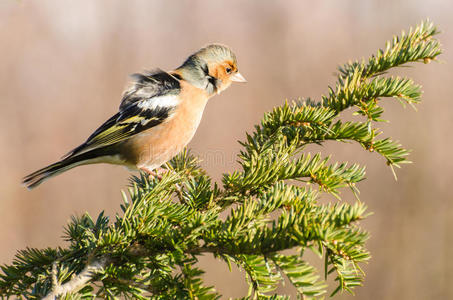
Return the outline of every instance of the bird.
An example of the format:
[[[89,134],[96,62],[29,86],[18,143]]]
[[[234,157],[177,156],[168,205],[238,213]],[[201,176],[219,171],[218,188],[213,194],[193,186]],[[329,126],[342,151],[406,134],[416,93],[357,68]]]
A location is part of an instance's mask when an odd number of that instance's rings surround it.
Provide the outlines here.
[[[65,155],[58,161],[34,172],[23,178],[23,183],[27,188],[32,189],[48,179],[78,166],[91,164],[104,163],[126,166],[129,170],[141,170],[151,174],[156,174],[153,170],[157,169],[183,150],[192,139],[200,123],[204,109],[209,99],[225,90],[234,82],[246,82],[245,78],[239,73],[235,54],[228,46],[220,44],[209,44],[192,54],[183,62],[181,66],[172,71],[165,71],[158,69],[132,74],[132,81],[123,93],[118,112],[106,121],[90,135],[86,141]]]

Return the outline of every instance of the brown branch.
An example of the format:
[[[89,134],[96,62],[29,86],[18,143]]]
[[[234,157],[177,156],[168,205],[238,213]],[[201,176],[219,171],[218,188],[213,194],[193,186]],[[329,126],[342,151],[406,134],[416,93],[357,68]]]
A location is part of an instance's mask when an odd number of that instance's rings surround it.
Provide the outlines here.
[[[104,256],[91,262],[87,264],[83,270],[69,281],[61,285],[58,283],[57,274],[57,267],[55,261],[52,268],[52,283],[53,287],[51,292],[44,297],[43,300],[56,300],[58,296],[62,296],[70,292],[75,292],[82,288],[83,286],[91,280],[93,275],[101,271],[107,264],[109,260],[106,256]]]

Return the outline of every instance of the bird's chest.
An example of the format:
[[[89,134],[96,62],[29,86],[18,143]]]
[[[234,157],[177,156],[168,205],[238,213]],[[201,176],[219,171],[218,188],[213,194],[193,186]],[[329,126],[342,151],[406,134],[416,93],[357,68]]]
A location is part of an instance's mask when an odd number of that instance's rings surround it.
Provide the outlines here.
[[[181,96],[181,101],[169,119],[165,121],[149,132],[143,134],[141,138],[145,147],[141,151],[137,165],[138,167],[143,166],[154,168],[163,164],[181,151],[192,139],[200,123],[204,109],[208,99],[207,96],[194,88],[188,89],[182,89]]]
[[[189,107],[185,106],[178,108],[167,122],[163,123],[158,130],[157,134],[161,136],[160,144],[165,146],[161,148],[169,149],[173,156],[183,149],[190,141],[193,137],[200,123],[204,109],[204,105],[201,107]]]

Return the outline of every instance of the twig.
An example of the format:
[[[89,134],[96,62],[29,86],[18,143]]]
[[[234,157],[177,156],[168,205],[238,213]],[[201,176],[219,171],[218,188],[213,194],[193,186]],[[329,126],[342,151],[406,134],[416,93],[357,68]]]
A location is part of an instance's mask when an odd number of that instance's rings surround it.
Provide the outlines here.
[[[69,281],[61,285],[58,283],[57,276],[57,272],[56,263],[55,261],[52,267],[52,280],[53,288],[51,292],[42,299],[44,300],[54,300],[58,297],[66,294],[67,293],[76,291],[83,287],[87,282],[91,280],[93,275],[99,272],[107,265],[108,259],[107,257],[102,257],[86,265],[84,269],[77,275]]]

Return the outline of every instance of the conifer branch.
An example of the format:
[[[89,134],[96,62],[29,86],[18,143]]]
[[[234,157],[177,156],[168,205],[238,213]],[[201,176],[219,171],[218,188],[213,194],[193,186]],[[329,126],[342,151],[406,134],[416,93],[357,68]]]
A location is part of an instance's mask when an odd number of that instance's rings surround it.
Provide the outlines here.
[[[364,76],[369,77],[379,75],[383,73],[391,68],[398,67],[404,64],[412,62],[421,62],[428,63],[432,60],[435,60],[442,52],[439,40],[432,38],[440,32],[431,21],[426,20],[414,28],[410,28],[408,33],[402,32],[400,36],[394,36],[392,40],[386,43],[385,49],[380,49],[375,56],[373,54],[366,64],[364,60],[351,62],[339,68],[340,75],[339,76],[340,81],[344,78],[350,77],[354,73],[357,68],[361,69]]]
[[[108,261],[108,257],[103,257],[103,258],[95,260],[86,265],[84,269],[78,274],[72,278],[67,282],[61,285],[58,283],[57,274],[57,263],[55,262],[53,263],[52,272],[52,287],[51,292],[44,297],[43,300],[53,300],[59,297],[67,294],[76,292],[90,281],[96,273],[100,272],[106,265]]]
[[[355,287],[363,284],[364,275],[359,266],[371,257],[364,244],[370,235],[360,227],[360,221],[367,217],[366,205],[358,200],[354,203],[342,201],[342,191],[348,187],[358,197],[358,183],[365,179],[365,167],[352,163],[332,161],[330,157],[304,152],[307,145],[322,145],[325,141],[358,143],[364,150],[381,155],[392,168],[407,162],[408,150],[385,135],[377,126],[383,119],[384,110],[380,105],[382,98],[396,98],[403,104],[416,105],[421,101],[421,87],[408,78],[384,76],[387,70],[412,62],[428,62],[436,59],[441,52],[439,41],[433,37],[439,32],[432,23],[425,21],[415,28],[394,38],[368,60],[350,62],[340,67],[336,85],[318,103],[310,99],[290,104],[286,103],[265,114],[260,124],[240,143],[242,147],[238,159],[241,169],[223,175],[222,184],[215,183],[201,167],[198,159],[186,151],[172,159],[166,166],[167,172],[158,177],[149,177],[145,174],[132,177],[129,189],[123,193],[122,213],[110,218],[101,213],[95,220],[87,214],[72,219],[65,229],[65,240],[67,244],[64,248],[30,249],[19,251],[12,263],[1,267],[0,292],[3,298],[14,297],[33,299],[92,298],[177,299],[218,299],[221,295],[202,281],[203,270],[197,267],[198,257],[209,253],[230,265],[234,264],[244,271],[250,290],[245,299],[290,299],[275,292],[277,287],[287,279],[302,299],[312,299],[344,291],[352,292]],[[316,254],[325,262],[323,279],[304,255],[307,250]],[[342,117],[348,107],[364,121],[344,121]],[[319,201],[325,192],[338,198],[338,202]],[[336,279],[336,286],[327,288],[326,279],[331,276]]]

